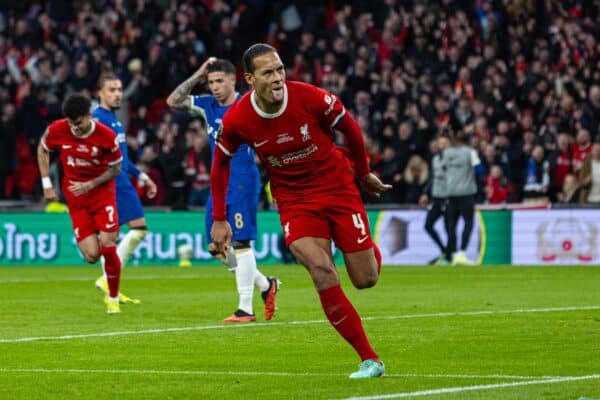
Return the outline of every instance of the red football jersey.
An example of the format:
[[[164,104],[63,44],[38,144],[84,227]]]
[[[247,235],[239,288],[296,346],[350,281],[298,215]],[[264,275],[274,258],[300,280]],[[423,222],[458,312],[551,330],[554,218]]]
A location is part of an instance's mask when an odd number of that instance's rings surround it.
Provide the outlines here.
[[[333,142],[333,128],[346,112],[344,106],[335,95],[314,86],[299,82],[285,81],[283,105],[277,113],[267,114],[259,108],[255,101],[253,91],[246,94],[228,110],[224,116],[217,144],[225,154],[232,156],[242,142],[252,147],[269,173],[272,193],[279,205],[287,200],[298,200],[299,191],[304,195],[319,195],[324,192],[335,195],[358,190],[353,182],[354,175],[349,162]]]
[[[78,137],[72,133],[66,118],[55,121],[50,125],[41,141],[42,146],[49,151],[59,151],[64,174],[62,185],[63,193],[69,203],[73,200],[82,201],[91,198],[100,191],[108,188],[114,190],[114,180],[109,181],[102,185],[96,187],[83,195],[75,197],[67,189],[70,181],[84,182],[95,178],[107,171],[109,167],[121,161],[122,157],[116,137],[111,129],[97,121],[92,121],[93,126],[91,132],[86,137]]]
[[[582,146],[577,143],[573,144],[572,160],[573,170],[577,176],[578,175],[582,167],[586,157],[591,151],[591,142],[584,146]]]

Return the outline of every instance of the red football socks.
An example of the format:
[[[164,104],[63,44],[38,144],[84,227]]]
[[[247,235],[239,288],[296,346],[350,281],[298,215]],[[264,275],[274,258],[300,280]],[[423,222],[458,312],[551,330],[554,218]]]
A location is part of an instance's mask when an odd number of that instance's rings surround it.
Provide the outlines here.
[[[321,303],[327,318],[340,335],[350,343],[363,361],[367,359],[378,359],[379,357],[371,346],[364,331],[359,315],[342,290],[339,284],[338,285],[325,289],[319,292]]]
[[[119,293],[119,288],[121,268],[121,262],[117,254],[115,245],[110,247],[101,247],[101,253],[105,260],[105,264],[104,266],[107,278],[107,281],[109,289],[109,296],[113,298],[118,297]]]
[[[379,249],[377,245],[378,244],[373,243],[373,248],[375,257],[377,261],[377,268],[378,274],[380,273],[382,264],[382,257]]]

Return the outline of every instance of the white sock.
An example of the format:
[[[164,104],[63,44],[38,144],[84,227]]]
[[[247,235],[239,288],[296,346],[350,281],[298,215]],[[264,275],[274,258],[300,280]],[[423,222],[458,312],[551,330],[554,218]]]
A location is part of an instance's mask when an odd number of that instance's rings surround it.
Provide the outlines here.
[[[117,249],[117,253],[121,262],[122,269],[124,268],[131,255],[132,255],[138,245],[143,239],[146,235],[147,231],[139,229],[130,229],[118,245]]]
[[[253,298],[254,282],[256,271],[256,261],[252,249],[246,249],[236,253],[237,266],[235,270],[236,283],[239,296],[239,305],[237,308],[249,314],[253,314]]]
[[[263,292],[269,289],[270,283],[269,281],[264,274],[262,274],[257,268],[256,271],[254,281],[254,285],[261,291],[259,292]]]

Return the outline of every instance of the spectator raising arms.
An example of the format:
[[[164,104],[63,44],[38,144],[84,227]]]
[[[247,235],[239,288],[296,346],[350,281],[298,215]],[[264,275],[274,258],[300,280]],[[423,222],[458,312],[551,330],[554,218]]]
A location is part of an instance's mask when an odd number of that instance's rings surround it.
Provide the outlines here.
[[[229,58],[235,66],[241,66],[242,49],[262,38],[281,50],[281,58],[294,80],[320,85],[342,100],[356,117],[365,137],[381,144],[381,150],[393,145],[401,175],[413,154],[431,161],[427,143],[448,127],[457,133],[473,133],[471,145],[483,155],[485,146],[493,144],[507,184],[515,189],[511,200],[522,201],[526,165],[534,145],[544,147],[543,161],[550,161],[552,178],[546,197],[560,192],[565,171],[554,170],[557,135],[566,134],[571,142],[572,171],[577,177],[593,141],[600,140],[600,61],[597,1],[448,1],[304,2],[302,7],[264,1],[252,2],[252,7],[235,6],[243,1],[178,1],[108,2],[102,7],[93,2],[61,2],[60,14],[50,2],[26,2],[3,7],[0,28],[0,105],[10,104],[14,110],[14,132],[34,146],[47,123],[60,117],[60,100],[77,89],[89,94],[98,87],[99,75],[112,70],[122,81],[128,105],[119,115],[128,136],[136,139],[140,147],[151,146],[157,156],[146,163],[162,172],[167,206],[184,207],[193,183],[183,174],[185,160],[173,155],[184,154],[193,146],[183,139],[190,119],[172,117],[165,100],[169,92],[200,67],[210,54]],[[479,181],[478,201],[483,201],[483,184],[489,173],[487,166]],[[15,165],[5,165],[0,165],[0,177],[14,174]],[[384,201],[403,202],[403,195],[394,192]],[[245,82],[237,82],[241,94],[249,87]]]

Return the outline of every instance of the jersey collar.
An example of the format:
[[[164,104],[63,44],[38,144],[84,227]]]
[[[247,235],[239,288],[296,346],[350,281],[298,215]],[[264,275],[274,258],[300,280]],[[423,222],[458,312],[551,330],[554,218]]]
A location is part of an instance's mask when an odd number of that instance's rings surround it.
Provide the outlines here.
[[[284,82],[284,92],[282,105],[278,111],[274,113],[267,113],[260,109],[260,108],[256,102],[255,95],[255,91],[251,92],[250,98],[252,106],[256,113],[263,118],[269,119],[273,119],[278,117],[283,114],[287,107],[288,99],[288,93],[287,86]]]
[[[89,137],[94,132],[96,125],[94,120],[92,118],[91,120],[91,127],[89,131],[85,134],[81,136],[76,135],[70,127],[69,125],[69,128],[71,133],[76,137],[80,139],[83,139]]]

